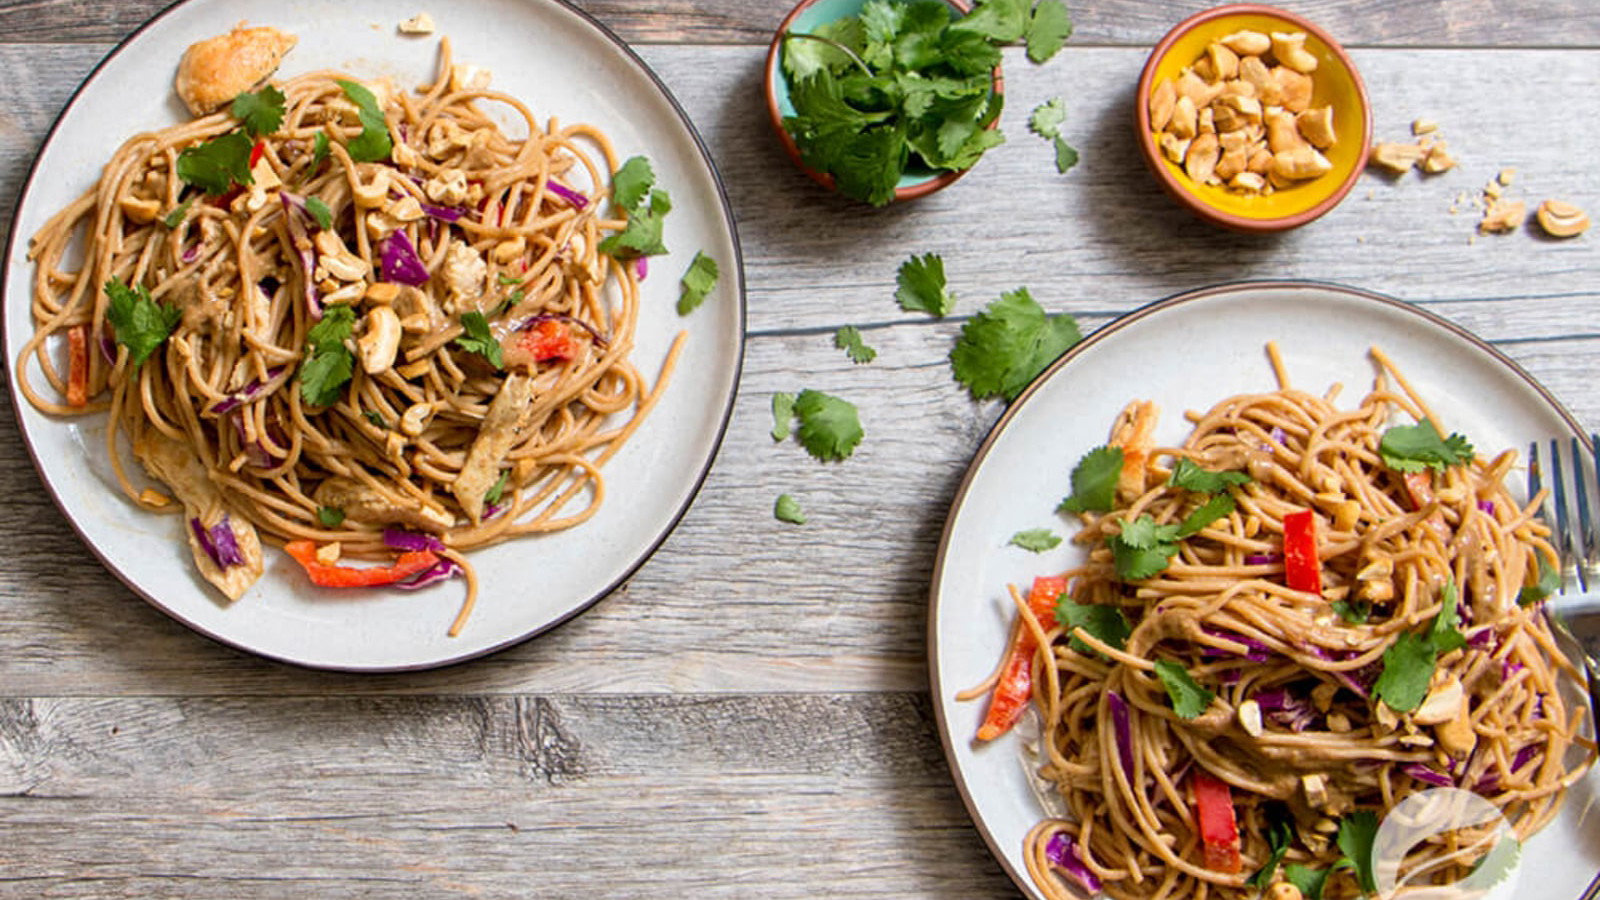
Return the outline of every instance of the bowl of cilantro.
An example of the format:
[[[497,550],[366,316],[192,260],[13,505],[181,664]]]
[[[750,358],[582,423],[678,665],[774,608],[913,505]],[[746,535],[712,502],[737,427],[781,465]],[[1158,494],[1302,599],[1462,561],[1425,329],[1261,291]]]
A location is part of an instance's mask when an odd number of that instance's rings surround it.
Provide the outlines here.
[[[789,157],[813,180],[848,197],[876,206],[926,196],[958,180],[988,150],[1005,141],[997,126],[1003,102],[1001,46],[1026,38],[1031,58],[1047,58],[1060,48],[1071,28],[1060,0],[978,0],[974,7],[961,0],[802,0],[782,22],[768,50],[764,82],[769,119]]]

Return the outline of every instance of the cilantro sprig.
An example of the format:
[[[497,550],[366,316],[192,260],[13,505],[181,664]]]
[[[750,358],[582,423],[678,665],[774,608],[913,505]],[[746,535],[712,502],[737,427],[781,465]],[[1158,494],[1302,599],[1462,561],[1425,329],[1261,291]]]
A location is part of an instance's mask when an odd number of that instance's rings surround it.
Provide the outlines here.
[[[843,350],[853,363],[860,364],[868,363],[876,358],[877,351],[866,343],[858,328],[847,324],[837,329],[834,335],[834,347]]]
[[[1041,64],[1060,50],[1070,32],[1070,16],[1060,0],[979,0],[970,13],[957,19],[945,3],[868,0],[858,14],[826,23],[808,33],[788,32],[784,35],[782,65],[790,81],[789,97],[795,112],[782,121],[808,167],[830,174],[839,192],[876,206],[891,202],[900,179],[909,171],[959,171],[972,167],[985,152],[1006,140],[993,125],[1000,115],[1004,95],[994,89],[993,70],[1001,60],[1000,46],[1025,38],[1030,60]]]
[[[1382,658],[1382,670],[1373,688],[1373,693],[1394,711],[1404,713],[1415,710],[1426,697],[1439,656],[1466,645],[1466,639],[1459,628],[1457,588],[1453,582],[1446,584],[1441,593],[1441,609],[1423,633],[1405,632],[1386,650]]]
[[[358,118],[363,131],[354,139],[347,142],[346,149],[352,159],[358,162],[377,162],[389,159],[393,148],[393,143],[385,117],[375,95],[365,86],[350,80],[341,79],[337,81],[345,96],[358,108]]]
[[[1056,619],[1071,636],[1069,646],[1075,651],[1086,654],[1091,652],[1091,647],[1078,636],[1079,629],[1107,645],[1118,650],[1124,649],[1132,631],[1131,625],[1122,610],[1115,606],[1100,604],[1081,604],[1072,599],[1064,592],[1058,599],[1055,611]]]
[[[1063,539],[1048,528],[1037,528],[1021,530],[1013,534],[1007,544],[1035,553],[1041,553],[1059,546]]]
[[[1036,135],[1052,143],[1055,154],[1055,163],[1058,173],[1065,174],[1079,162],[1079,152],[1061,135],[1061,126],[1065,123],[1066,109],[1064,101],[1058,96],[1041,104],[1034,109],[1029,120],[1029,128]]]
[[[234,97],[229,112],[242,123],[238,128],[181,150],[175,167],[181,180],[214,196],[226,193],[236,185],[246,186],[252,184],[251,158],[257,138],[274,132],[279,128],[286,113],[286,98],[277,88],[268,85],[253,93],[247,92]]]
[[[1428,468],[1442,472],[1446,467],[1470,463],[1474,456],[1473,447],[1463,435],[1453,433],[1447,438],[1442,436],[1432,421],[1425,419],[1414,425],[1401,425],[1391,427],[1385,431],[1380,440],[1379,450],[1384,463],[1390,468],[1403,473],[1416,473]]]
[[[1025,287],[1003,295],[963,325],[961,334],[949,357],[956,380],[967,387],[974,399],[998,397],[1013,401],[1031,381],[1082,337],[1076,321],[1070,314],[1048,314],[1032,297]]]
[[[783,493],[776,498],[774,506],[774,516],[777,520],[796,525],[802,525],[806,523],[806,518],[797,499],[787,493]]]
[[[775,393],[772,398],[773,426],[771,434],[774,441],[786,440],[792,432],[804,448],[815,458],[825,461],[838,461],[850,457],[864,435],[857,409],[852,403],[821,391],[806,388],[797,394]]]
[[[922,311],[941,318],[949,314],[955,306],[956,298],[947,288],[942,257],[934,253],[927,253],[920,257],[912,256],[901,264],[897,273],[897,290],[895,296],[901,308],[907,311]]]
[[[616,209],[626,214],[627,220],[623,230],[609,235],[601,241],[598,250],[616,258],[633,258],[664,254],[668,251],[663,241],[664,219],[673,206],[666,190],[655,187],[655,172],[646,157],[635,156],[628,159],[613,175],[613,203]]]
[[[1112,509],[1115,499],[1115,491],[1124,462],[1124,452],[1120,447],[1100,446],[1089,451],[1080,459],[1071,472],[1072,493],[1058,504],[1058,511],[1066,513],[1107,512]]]
[[[688,315],[700,306],[719,280],[719,267],[715,260],[702,251],[698,251],[680,281],[680,294],[676,308],[680,316]]]
[[[114,330],[116,342],[127,348],[132,364],[137,367],[165,342],[182,316],[182,311],[178,307],[159,303],[153,300],[147,288],[142,283],[131,287],[122,281],[120,277],[113,277],[103,286],[109,300],[106,316]]]
[[[462,334],[455,338],[454,344],[469,352],[476,353],[482,356],[497,369],[503,368],[503,348],[490,330],[486,316],[479,311],[469,311],[461,315]]]
[[[322,318],[308,330],[306,353],[299,370],[302,398],[311,406],[320,407],[332,405],[338,400],[344,387],[354,375],[354,356],[347,344],[353,333],[355,317],[354,311],[349,305],[335,305],[324,310]]]
[[[1154,662],[1155,674],[1166,690],[1175,711],[1180,718],[1191,719],[1198,717],[1211,703],[1215,697],[1215,693],[1199,684],[1179,662],[1162,659]]]

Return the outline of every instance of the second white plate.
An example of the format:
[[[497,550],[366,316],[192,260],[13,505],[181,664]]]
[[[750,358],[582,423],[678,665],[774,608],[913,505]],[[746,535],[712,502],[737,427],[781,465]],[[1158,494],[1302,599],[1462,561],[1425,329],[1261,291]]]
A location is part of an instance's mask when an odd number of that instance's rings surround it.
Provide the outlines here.
[[[1035,575],[1061,572],[1080,561],[1082,550],[1069,543],[1039,556],[1008,545],[1012,534],[1030,528],[1067,529],[1053,509],[1070,492],[1070,470],[1083,453],[1106,442],[1115,415],[1133,398],[1153,399],[1162,409],[1156,444],[1175,446],[1190,429],[1182,414],[1205,409],[1231,394],[1269,390],[1276,386],[1264,347],[1276,340],[1294,386],[1316,393],[1342,383],[1345,402],[1353,405],[1370,388],[1376,370],[1367,351],[1377,345],[1392,358],[1439,416],[1441,429],[1463,433],[1485,454],[1512,446],[1525,453],[1531,441],[1582,434],[1576,419],[1514,362],[1456,325],[1401,301],[1332,284],[1298,283],[1241,283],[1205,289],[1152,304],[1101,329],[1071,350],[1014,402],[975,456],[946,521],[932,586],[929,641],[932,687],[941,737],[962,798],[992,851],[1024,893],[1042,899],[1022,861],[1023,836],[1045,814],[1028,778],[1032,761],[1014,733],[980,747],[973,738],[985,710],[985,701],[957,702],[953,695],[984,680],[1004,652],[1014,611],[1006,585],[1028,585]],[[1541,872],[1537,884],[1523,879],[1516,900],[1579,896],[1600,865],[1600,831],[1581,827],[1600,777],[1592,774],[1571,791],[1560,817],[1523,849],[1523,869]]]

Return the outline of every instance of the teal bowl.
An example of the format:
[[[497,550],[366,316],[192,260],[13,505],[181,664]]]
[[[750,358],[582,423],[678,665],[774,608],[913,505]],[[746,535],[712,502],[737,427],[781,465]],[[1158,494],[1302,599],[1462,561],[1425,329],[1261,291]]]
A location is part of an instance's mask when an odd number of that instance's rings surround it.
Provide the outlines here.
[[[835,186],[832,176],[806,166],[798,147],[783,125],[783,119],[796,113],[790,98],[790,86],[781,64],[784,35],[790,32],[807,33],[824,24],[859,13],[867,0],[801,0],[780,24],[769,46],[764,73],[764,90],[770,123],[787,154],[800,169],[813,180],[832,191]],[[967,171],[935,170],[913,164],[903,173],[894,193],[894,201],[906,201],[931,194],[955,182]],[[952,9],[963,15],[971,10],[966,0],[944,0]],[[994,72],[994,91],[1002,94],[1004,85],[1001,71],[998,65]]]

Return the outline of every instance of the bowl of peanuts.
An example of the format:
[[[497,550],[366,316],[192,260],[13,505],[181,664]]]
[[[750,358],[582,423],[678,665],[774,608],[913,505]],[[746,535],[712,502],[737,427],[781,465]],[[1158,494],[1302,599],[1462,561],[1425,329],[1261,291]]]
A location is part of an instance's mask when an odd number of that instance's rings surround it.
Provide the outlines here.
[[[1175,26],[1154,48],[1142,71],[1135,105],[1138,139],[1144,159],[1167,193],[1199,217],[1230,230],[1249,233],[1279,232],[1309,223],[1329,211],[1345,197],[1364,169],[1371,138],[1371,116],[1365,85],[1346,51],[1317,25],[1295,14],[1258,4],[1229,4],[1197,13]]]

